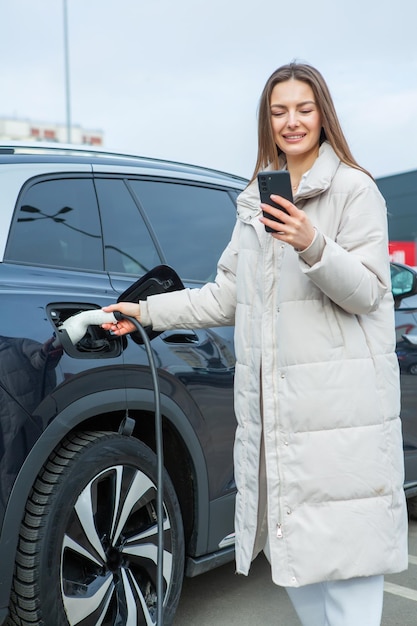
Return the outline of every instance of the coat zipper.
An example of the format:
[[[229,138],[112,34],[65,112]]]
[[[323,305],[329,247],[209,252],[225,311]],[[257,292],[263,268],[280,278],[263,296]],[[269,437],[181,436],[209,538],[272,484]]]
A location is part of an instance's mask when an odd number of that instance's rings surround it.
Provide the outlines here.
[[[283,539],[283,532],[281,520],[282,509],[281,500],[282,489],[281,474],[279,465],[278,454],[277,455],[277,471],[279,482],[278,505],[278,521],[276,527],[276,535],[277,539]],[[271,248],[272,258],[272,262],[275,267],[276,265],[275,247],[272,243],[272,250]],[[277,294],[274,289],[273,296],[273,305],[274,311],[276,308],[276,302]],[[274,371],[278,370],[275,366],[276,365],[274,362]],[[278,394],[274,393],[274,397],[277,397]],[[279,420],[279,414],[277,410],[277,415]],[[274,353],[275,356],[275,350]],[[276,431],[275,434],[276,437]]]

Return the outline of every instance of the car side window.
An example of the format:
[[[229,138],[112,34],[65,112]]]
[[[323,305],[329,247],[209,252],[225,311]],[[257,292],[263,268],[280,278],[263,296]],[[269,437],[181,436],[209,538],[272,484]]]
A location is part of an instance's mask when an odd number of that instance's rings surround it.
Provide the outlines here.
[[[155,244],[146,225],[139,209],[125,183],[123,179],[113,178],[96,178],[95,182],[102,220],[104,243],[105,265],[107,271],[125,274],[141,275],[156,265],[161,264],[161,259]]]
[[[168,262],[184,279],[206,282],[214,278],[219,257],[230,239],[236,217],[236,209],[233,195],[228,190],[208,187],[182,182],[168,182],[137,180],[129,180],[130,184],[145,210]]]
[[[5,257],[10,261],[63,268],[103,271],[103,259],[101,229],[96,198],[92,178],[61,178],[52,180],[43,180],[32,185],[23,192],[18,205],[7,247]]]

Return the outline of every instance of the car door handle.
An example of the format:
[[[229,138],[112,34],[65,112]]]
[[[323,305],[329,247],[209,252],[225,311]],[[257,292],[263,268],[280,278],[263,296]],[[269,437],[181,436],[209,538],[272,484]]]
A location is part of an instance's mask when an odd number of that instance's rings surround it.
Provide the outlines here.
[[[166,331],[161,335],[161,339],[166,343],[187,344],[194,343],[198,343],[199,339],[197,335],[194,331],[182,330]]]

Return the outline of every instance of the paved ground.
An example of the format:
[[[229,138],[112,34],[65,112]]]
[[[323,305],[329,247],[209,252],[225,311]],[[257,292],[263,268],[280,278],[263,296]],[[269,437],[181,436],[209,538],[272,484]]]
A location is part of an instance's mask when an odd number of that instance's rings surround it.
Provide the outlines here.
[[[299,626],[299,622],[285,591],[271,583],[269,565],[262,555],[253,563],[249,577],[238,576],[234,574],[234,563],[229,564],[193,579],[186,579],[174,626]],[[383,619],[381,626],[417,626],[417,522],[411,522],[409,529],[409,568],[407,573],[386,577]]]

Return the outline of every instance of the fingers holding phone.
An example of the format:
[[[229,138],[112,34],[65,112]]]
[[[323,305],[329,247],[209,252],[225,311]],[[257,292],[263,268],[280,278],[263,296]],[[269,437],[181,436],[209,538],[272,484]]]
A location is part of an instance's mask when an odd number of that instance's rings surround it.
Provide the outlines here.
[[[266,231],[279,240],[287,242],[295,248],[302,250],[310,245],[314,237],[314,228],[304,211],[299,210],[293,203],[290,176],[288,171],[284,170],[262,172],[258,173],[258,180],[263,216],[260,220],[264,225]]]
[[[296,207],[287,199],[279,195],[272,194],[269,202],[261,203],[262,215],[260,219],[264,224],[266,232],[273,234],[279,232],[283,232],[281,226],[285,226],[288,222],[288,215],[290,218],[294,211],[297,211]],[[271,220],[272,223],[268,221],[265,220]]]

